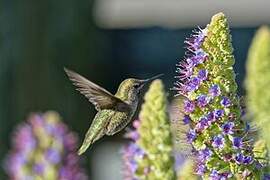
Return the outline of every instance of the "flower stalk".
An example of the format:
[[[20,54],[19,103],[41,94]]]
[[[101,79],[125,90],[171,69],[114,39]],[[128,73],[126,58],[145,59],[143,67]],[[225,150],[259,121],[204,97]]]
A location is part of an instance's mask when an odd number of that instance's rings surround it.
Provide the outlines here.
[[[260,129],[259,133],[266,141],[268,148],[270,148],[270,138],[269,134],[270,122],[270,114],[269,110],[270,102],[270,95],[269,91],[270,85],[270,70],[269,72],[270,66],[270,29],[267,27],[261,27],[257,32],[254,37],[248,53],[247,65],[246,68],[248,73],[245,82],[247,93],[248,116],[252,119],[254,119],[254,123]]]
[[[255,168],[258,161],[254,157],[253,150],[253,142],[251,138],[249,126],[241,119],[241,111],[239,99],[236,93],[237,89],[237,85],[235,81],[235,74],[233,70],[234,59],[230,33],[226,17],[223,13],[218,13],[212,17],[210,24],[204,29],[197,30],[186,42],[188,50],[187,57],[177,65],[178,80],[175,84],[175,88],[179,94],[186,97],[184,104],[185,119],[189,119],[190,129],[186,136],[187,142],[191,143],[195,151],[197,162],[195,169],[197,174],[202,176],[205,179],[226,179],[240,177],[246,179],[251,179],[259,176]]]
[[[152,83],[144,98],[145,101],[140,112],[139,117],[140,121],[134,121],[133,126],[135,127],[135,131],[128,132],[126,136],[132,139],[134,141],[128,147],[132,148],[130,155],[131,158],[127,161],[130,165],[126,166],[130,170],[126,171],[130,175],[124,177],[132,177],[130,178],[125,178],[128,180],[134,179],[147,180],[160,180],[164,179],[169,180],[176,180],[176,175],[174,169],[174,163],[172,151],[173,145],[172,140],[172,136],[170,130],[170,123],[167,111],[167,100],[163,85],[161,80],[156,80],[152,82]],[[124,153],[124,158],[127,154],[129,153]],[[134,176],[131,175],[134,173]]]

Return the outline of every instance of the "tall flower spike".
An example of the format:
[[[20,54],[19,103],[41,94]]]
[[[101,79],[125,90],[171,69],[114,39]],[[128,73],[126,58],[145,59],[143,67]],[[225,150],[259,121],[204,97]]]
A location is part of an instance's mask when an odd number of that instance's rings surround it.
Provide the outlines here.
[[[138,168],[137,166],[136,176],[140,179],[145,180],[145,179],[154,180],[159,179],[174,180],[176,177],[174,170],[174,163],[172,155],[172,149],[173,145],[172,140],[172,136],[170,130],[170,124],[168,115],[167,110],[167,100],[163,85],[161,80],[154,80],[151,85],[149,89],[144,98],[145,102],[142,106],[142,109],[139,115],[140,125],[137,130],[138,130],[140,137],[137,142],[138,146],[143,150],[145,154],[144,158],[137,159]]]
[[[256,159],[254,159],[249,133],[245,128],[245,124],[241,118],[240,106],[238,97],[236,93],[237,87],[235,80],[235,74],[233,70],[234,59],[230,33],[226,18],[223,13],[217,13],[212,19],[210,23],[205,29],[201,29],[187,41],[189,53],[189,57],[181,65],[192,64],[192,66],[183,66],[184,72],[188,67],[190,72],[194,72],[190,76],[185,79],[180,79],[175,83],[178,93],[186,97],[185,108],[185,115],[190,118],[190,129],[187,135],[187,139],[192,145],[197,159],[196,172],[205,179],[228,179],[232,177],[257,178],[257,174],[255,165]]]
[[[245,82],[247,93],[247,100],[248,115],[255,121],[253,121],[260,130],[259,132],[266,141],[269,150],[270,148],[270,138],[269,134],[270,124],[270,113],[269,109],[270,103],[270,93],[269,91],[270,85],[270,30],[268,27],[261,27],[257,32],[253,40],[249,50],[246,69],[247,69],[247,76]]]
[[[31,115],[27,122],[18,126],[18,127],[14,134],[12,148],[5,162],[6,171],[10,179],[14,180],[31,179],[68,180],[84,180],[88,179],[84,171],[79,165],[79,158],[76,153],[77,147],[77,138],[75,134],[69,131],[67,127],[60,120],[60,116],[54,112],[48,112],[42,115],[40,114],[35,114]]]

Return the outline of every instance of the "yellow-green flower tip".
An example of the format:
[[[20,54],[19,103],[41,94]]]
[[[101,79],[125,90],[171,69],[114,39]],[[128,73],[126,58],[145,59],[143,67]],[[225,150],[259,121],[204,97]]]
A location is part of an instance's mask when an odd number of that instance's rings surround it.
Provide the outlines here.
[[[140,124],[139,128],[137,129],[140,137],[137,142],[139,146],[143,151],[145,153],[143,158],[138,158],[137,161],[138,166],[136,172],[136,176],[140,179],[154,180],[163,179],[170,180],[174,180],[176,177],[174,170],[174,163],[172,155],[172,149],[173,145],[172,140],[172,136],[170,130],[170,124],[168,115],[167,110],[167,99],[163,84],[161,80],[154,80],[151,84],[144,98],[144,102],[145,101],[139,114]]]

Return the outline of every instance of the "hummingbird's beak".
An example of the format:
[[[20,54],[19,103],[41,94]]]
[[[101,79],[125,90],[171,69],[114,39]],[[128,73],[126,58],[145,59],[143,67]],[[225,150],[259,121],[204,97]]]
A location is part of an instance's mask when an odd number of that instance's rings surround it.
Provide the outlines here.
[[[139,80],[140,85],[139,88],[136,89],[140,90],[141,89],[148,83],[164,75],[165,74],[159,74],[157,75],[147,79]]]
[[[159,74],[157,75],[147,79],[141,81],[144,83],[144,84],[152,81],[164,75],[165,74]]]

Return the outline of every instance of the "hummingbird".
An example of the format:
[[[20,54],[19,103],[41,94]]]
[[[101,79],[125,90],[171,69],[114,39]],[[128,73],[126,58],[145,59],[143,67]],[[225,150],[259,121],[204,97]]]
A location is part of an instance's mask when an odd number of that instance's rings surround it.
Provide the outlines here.
[[[118,89],[115,95],[111,94],[110,92],[75,72],[64,68],[67,75],[72,82],[77,88],[76,89],[82,94],[94,105],[97,112],[85,136],[83,143],[78,151],[78,155],[83,154],[89,147],[91,145],[105,135],[111,136],[117,133],[126,127],[131,120],[137,109],[141,94],[141,91],[145,84],[149,83],[153,80],[158,78],[164,74],[160,74],[155,76],[147,79],[140,79],[130,78],[126,79],[120,84]]]

